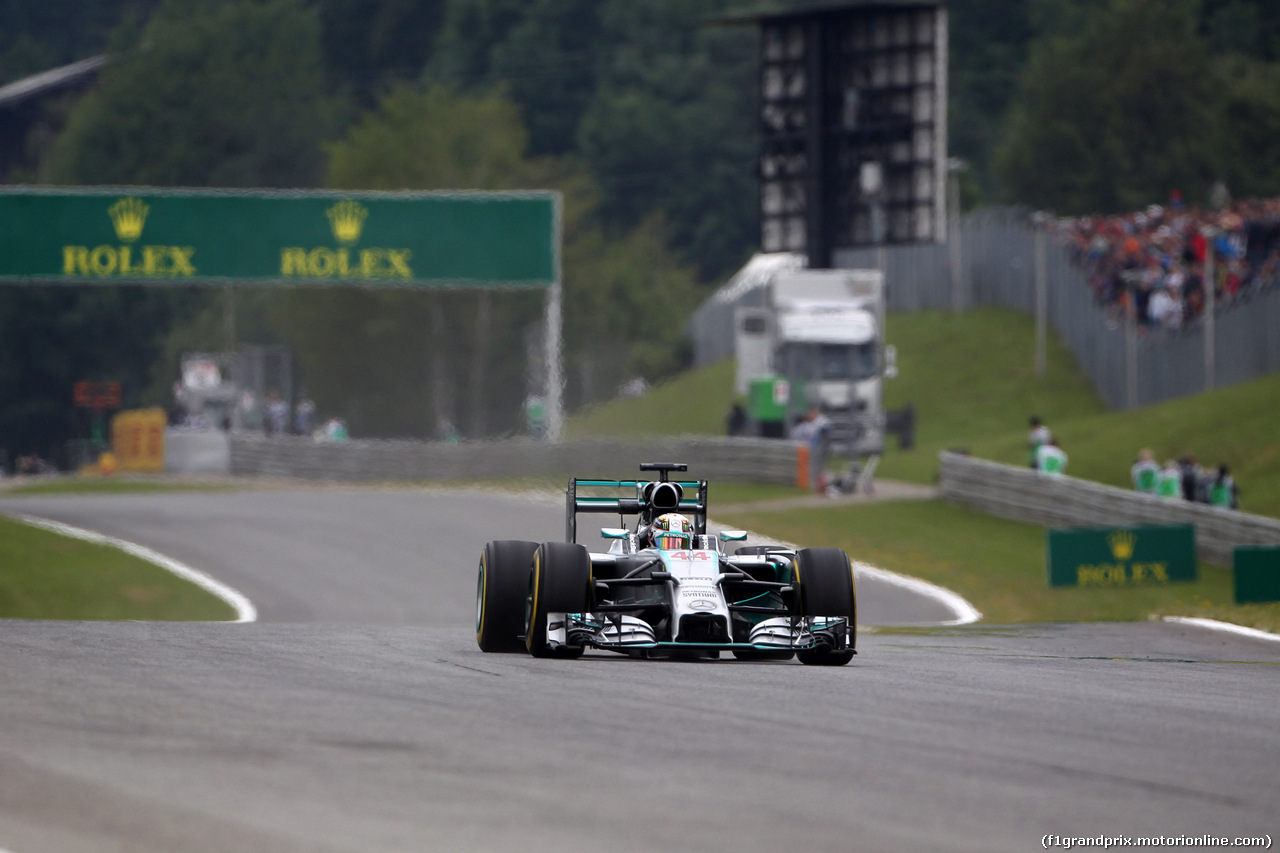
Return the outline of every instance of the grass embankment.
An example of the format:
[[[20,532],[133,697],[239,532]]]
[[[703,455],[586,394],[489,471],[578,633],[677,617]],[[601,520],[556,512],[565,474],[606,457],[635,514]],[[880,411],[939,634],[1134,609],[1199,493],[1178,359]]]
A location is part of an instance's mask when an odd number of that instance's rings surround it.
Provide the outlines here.
[[[160,476],[131,478],[68,476],[49,478],[37,478],[19,481],[10,481],[0,488],[0,499],[5,495],[110,494],[148,493],[178,491],[218,491],[232,489],[238,486],[226,484],[174,481]]]
[[[236,618],[235,610],[225,602],[157,566],[112,547],[66,537],[5,518],[0,518],[0,618],[88,620],[171,620],[224,621]]]
[[[957,315],[935,312],[890,315],[887,338],[898,348],[900,376],[886,384],[886,405],[894,409],[911,401],[917,409],[916,448],[902,452],[892,439],[879,468],[881,478],[933,483],[939,450],[961,447],[980,457],[1024,466],[1028,417],[1038,415],[1054,430],[1070,457],[1069,474],[1128,488],[1129,468],[1139,449],[1150,446],[1160,459],[1192,453],[1205,464],[1229,463],[1242,489],[1242,504],[1248,511],[1280,518],[1280,376],[1126,413],[1106,411],[1062,342],[1050,335],[1045,379],[1034,376],[1034,320],[1006,309],[980,309]],[[1197,583],[1115,590],[1064,589],[1047,587],[1043,528],[992,518],[938,502],[915,501],[764,513],[738,513],[717,519],[790,541],[843,547],[858,559],[942,584],[966,596],[993,622],[1132,620],[1158,615],[1196,615],[1280,631],[1280,604],[1234,606],[1229,571],[1202,564]],[[579,435],[607,431],[626,434],[723,434],[723,419],[732,398],[733,364],[726,363],[678,377],[638,400],[606,406],[570,423]],[[685,406],[690,415],[677,429],[646,414],[660,399],[665,406]],[[701,406],[685,403],[701,391]]]
[[[1280,519],[1280,375],[1128,412],[1107,412],[1075,365],[1066,347],[1051,334],[1046,379],[1037,381],[1033,369],[1034,328],[1032,319],[1012,312],[986,309],[958,316],[934,312],[890,316],[889,335],[899,349],[900,377],[887,384],[887,404],[893,408],[914,400],[918,413],[918,448],[907,453],[890,446],[880,467],[881,476],[923,482],[933,480],[939,450],[962,446],[978,457],[1018,465],[1026,464],[1027,419],[1033,414],[1041,416],[1069,455],[1069,475],[1125,488],[1131,487],[1129,469],[1141,448],[1151,448],[1160,461],[1191,453],[1205,466],[1227,463],[1242,490],[1242,509]]]
[[[727,417],[734,400],[735,367],[732,359],[695,371],[690,371],[652,388],[641,397],[616,399],[610,402],[590,407],[567,420],[564,432],[567,438],[626,435],[721,435],[725,434]]]

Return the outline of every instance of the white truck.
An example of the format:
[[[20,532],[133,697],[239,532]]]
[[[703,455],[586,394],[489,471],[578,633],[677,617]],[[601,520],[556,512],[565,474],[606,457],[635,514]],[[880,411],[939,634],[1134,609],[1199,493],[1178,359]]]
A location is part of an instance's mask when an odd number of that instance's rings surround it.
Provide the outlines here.
[[[735,313],[736,392],[746,398],[749,429],[760,435],[788,436],[813,407],[828,419],[826,452],[848,459],[850,478],[843,478],[845,487],[870,490],[875,467],[884,449],[885,413],[883,402],[883,379],[896,375],[896,352],[885,344],[885,294],[883,273],[878,270],[810,269],[780,269],[763,287],[759,306],[739,306]]]

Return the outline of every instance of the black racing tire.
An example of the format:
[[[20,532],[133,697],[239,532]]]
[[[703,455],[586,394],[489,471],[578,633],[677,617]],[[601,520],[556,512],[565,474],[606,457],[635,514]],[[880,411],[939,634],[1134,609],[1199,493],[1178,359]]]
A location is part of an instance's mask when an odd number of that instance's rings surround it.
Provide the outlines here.
[[[790,660],[796,655],[793,650],[787,649],[783,650],[733,650],[733,655],[737,660],[754,662],[763,661],[785,661]]]
[[[590,556],[585,546],[566,542],[545,542],[535,550],[528,582],[524,625],[527,651],[535,657],[577,658],[585,651],[581,646],[551,648],[547,634],[547,613],[581,613],[590,610],[591,592],[593,582]]]
[[[521,652],[526,650],[520,638],[524,630],[526,596],[534,552],[538,548],[537,543],[517,540],[497,540],[485,544],[480,559],[477,592],[477,643],[483,652]]]
[[[796,655],[802,664],[814,666],[842,666],[848,664],[853,658],[855,653],[853,649],[837,650],[832,650],[825,648],[799,650]]]
[[[793,562],[793,585],[798,591],[798,602],[800,615],[808,617],[846,617],[853,624],[856,617],[856,596],[852,566],[848,556],[843,550],[835,548],[810,548],[798,551]]]
[[[816,666],[840,666],[850,663],[855,653],[853,647],[856,628],[856,595],[852,566],[846,552],[835,548],[811,548],[798,551],[793,564],[793,584],[798,590],[797,600],[801,616],[847,618],[850,648],[834,649],[826,645],[796,652],[801,664]]]

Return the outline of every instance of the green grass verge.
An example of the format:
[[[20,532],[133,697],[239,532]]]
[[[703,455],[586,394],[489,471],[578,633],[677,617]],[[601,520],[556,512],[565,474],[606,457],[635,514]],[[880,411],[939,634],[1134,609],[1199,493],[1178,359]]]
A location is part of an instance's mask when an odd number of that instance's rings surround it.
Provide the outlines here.
[[[937,583],[962,595],[983,613],[985,621],[999,624],[1065,621],[1139,621],[1164,615],[1195,616],[1218,619],[1267,630],[1280,631],[1280,604],[1235,606],[1230,571],[1201,563],[1197,582],[1115,589],[1049,587],[1047,583],[1044,528],[998,519],[938,501],[902,501],[765,513],[735,512],[719,518],[721,522],[785,541],[843,548],[856,560]]]
[[[695,371],[689,371],[656,386],[640,397],[618,399],[588,408],[568,418],[563,432],[567,438],[627,435],[724,435],[726,430],[726,420],[734,399],[734,362],[729,360]]]
[[[0,487],[0,499],[7,495],[94,494],[115,494],[148,493],[176,491],[220,491],[236,489],[237,485],[216,483],[205,483],[164,479],[129,479],[74,477],[51,477],[9,482]]]
[[[114,548],[66,537],[5,518],[0,518],[0,618],[80,620],[157,620],[228,621],[237,617],[233,608],[219,598],[153,564]]]

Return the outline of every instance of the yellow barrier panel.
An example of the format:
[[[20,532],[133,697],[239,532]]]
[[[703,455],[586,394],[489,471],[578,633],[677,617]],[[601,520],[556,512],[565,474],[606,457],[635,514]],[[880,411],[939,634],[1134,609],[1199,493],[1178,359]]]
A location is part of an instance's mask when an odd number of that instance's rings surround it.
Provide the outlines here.
[[[118,469],[124,471],[164,472],[165,466],[164,434],[167,423],[166,413],[160,407],[119,412],[112,419],[112,447]]]

